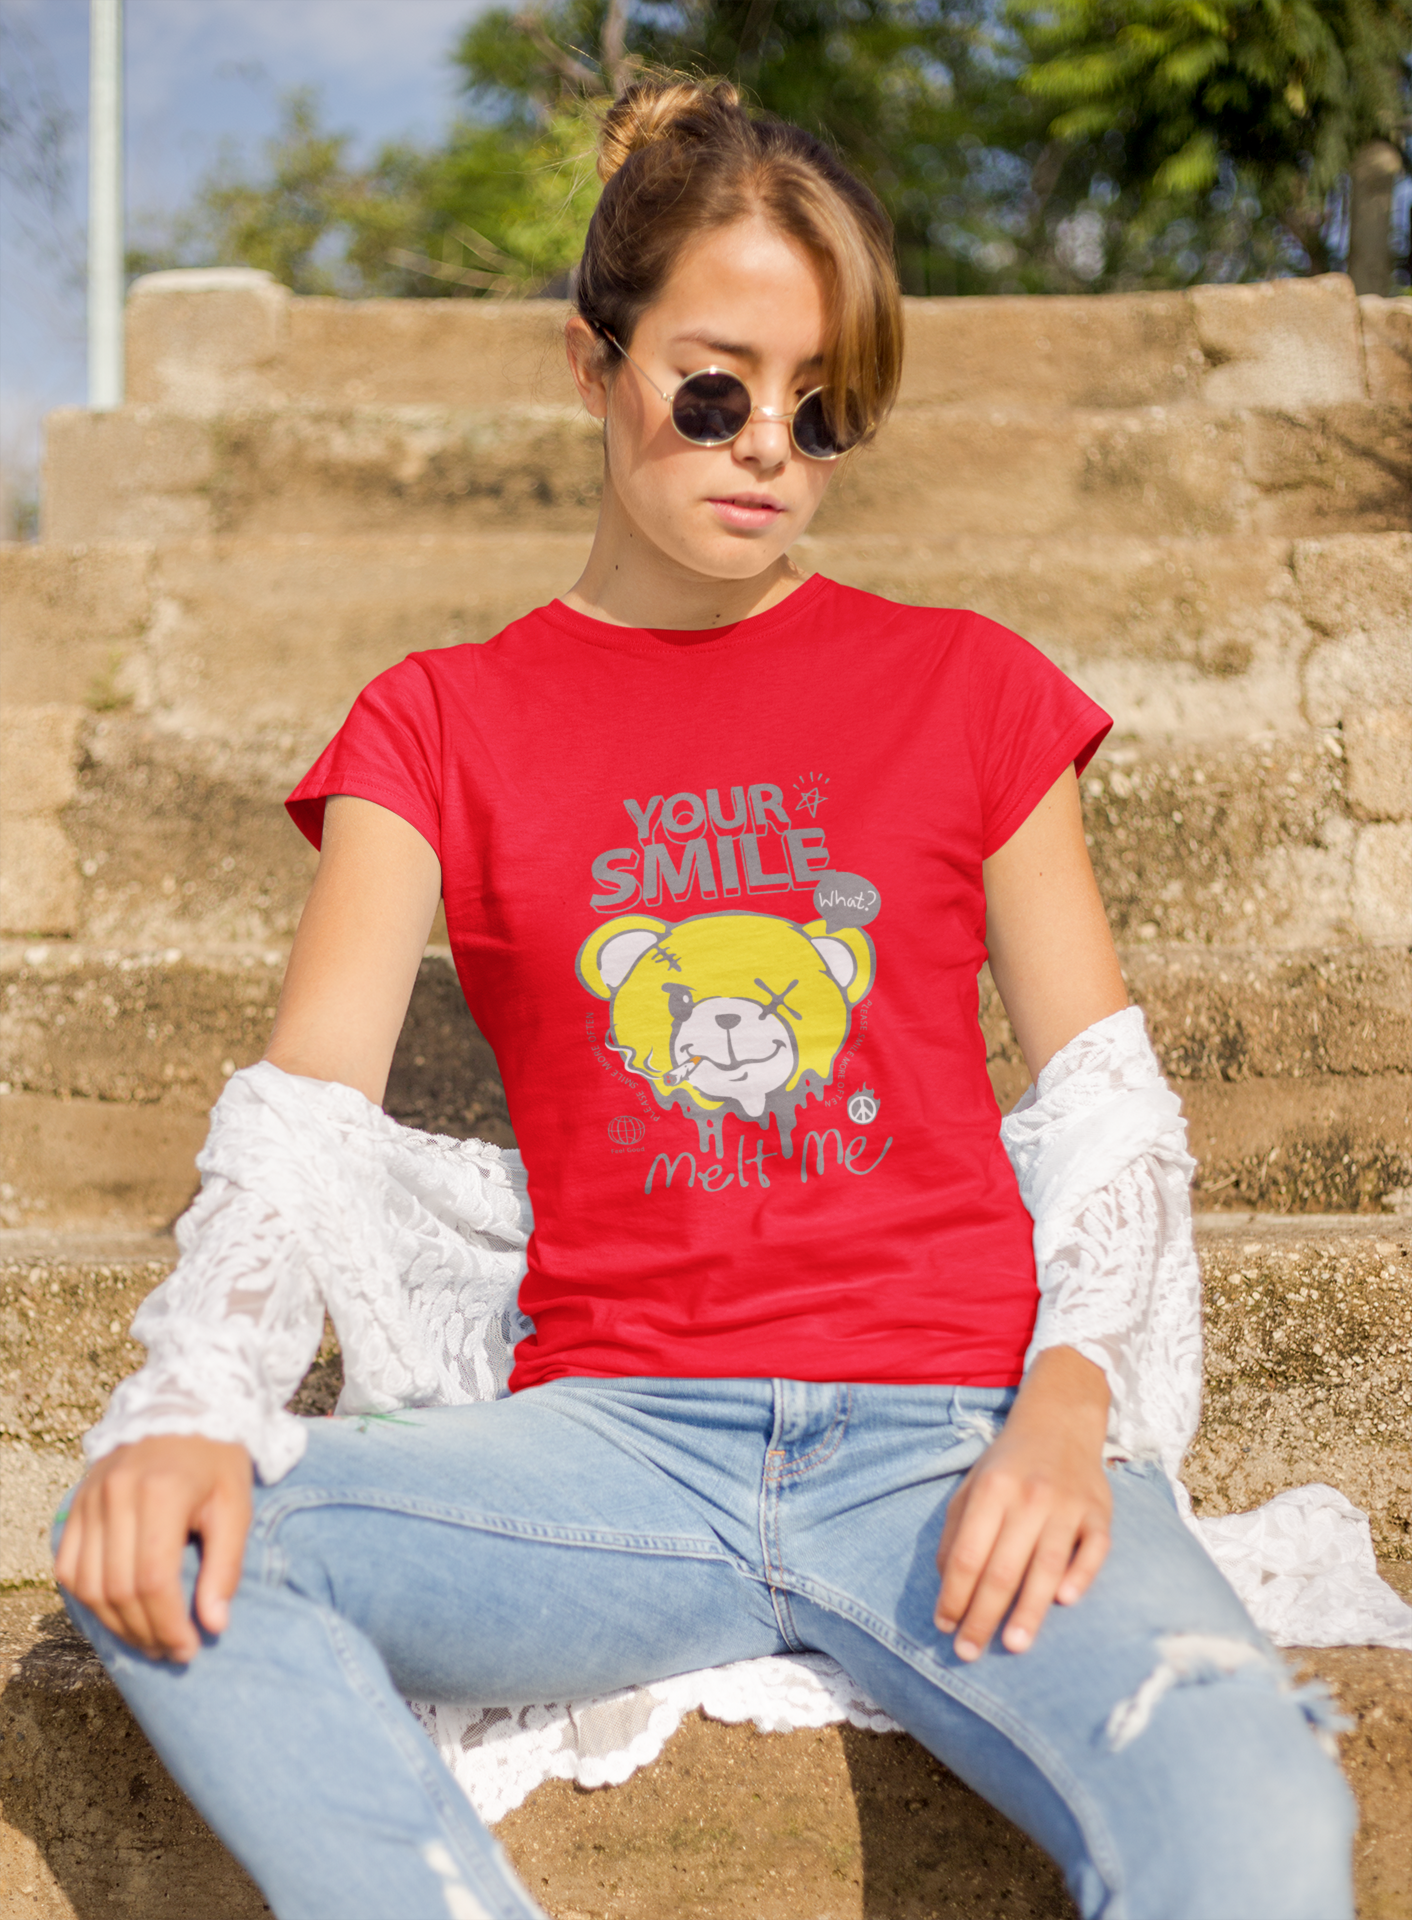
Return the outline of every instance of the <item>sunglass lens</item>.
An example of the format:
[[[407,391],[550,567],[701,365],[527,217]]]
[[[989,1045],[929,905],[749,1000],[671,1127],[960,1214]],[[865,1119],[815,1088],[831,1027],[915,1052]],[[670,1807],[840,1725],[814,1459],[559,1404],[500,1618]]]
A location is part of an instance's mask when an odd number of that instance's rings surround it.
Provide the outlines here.
[[[858,436],[846,431],[841,434],[829,423],[822,391],[816,391],[807,397],[794,415],[792,430],[795,444],[803,455],[818,459],[836,458],[852,445]]]
[[[704,445],[721,444],[736,438],[750,419],[751,405],[749,393],[741,381],[729,373],[709,372],[691,377],[678,389],[673,402],[673,422],[685,439]]]

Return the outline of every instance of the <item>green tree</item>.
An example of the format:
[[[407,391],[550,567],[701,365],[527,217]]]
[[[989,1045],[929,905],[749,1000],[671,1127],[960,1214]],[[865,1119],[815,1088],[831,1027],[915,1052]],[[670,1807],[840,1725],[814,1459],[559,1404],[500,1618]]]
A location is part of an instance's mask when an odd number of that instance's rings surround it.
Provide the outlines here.
[[[532,294],[562,279],[578,255],[599,187],[594,170],[595,106],[587,100],[568,100],[540,117],[504,126],[456,122],[442,143],[424,148],[390,143],[361,169],[349,163],[350,136],[323,127],[314,91],[300,88],[282,98],[277,131],[263,146],[263,165],[252,173],[235,154],[226,154],[199,187],[191,206],[129,251],[128,269],[135,274],[170,266],[238,263],[265,269],[298,293],[354,295]]]
[[[1371,232],[1385,259],[1388,199],[1405,129],[1412,0],[680,0],[549,0],[532,12],[495,8],[472,20],[450,53],[460,74],[463,112],[438,143],[387,146],[364,169],[349,164],[349,139],[321,127],[312,94],[292,94],[255,178],[228,159],[202,187],[193,208],[133,265],[244,263],[265,266],[297,290],[357,294],[505,296],[564,291],[599,190],[593,163],[597,120],[619,84],[643,66],[731,75],[753,101],[817,132],[869,181],[894,217],[904,288],[917,293],[1044,292],[1180,286],[1202,279],[1253,279],[1329,265],[1329,193],[1352,174],[1355,234]]]
[[[1343,178],[1352,178],[1354,197],[1401,168],[1400,149],[1409,125],[1408,61],[1412,51],[1412,4],[1407,0],[1010,0],[1008,15],[1028,50],[1023,90],[1045,109],[1046,133],[1057,145],[1055,171],[1102,173],[1140,243],[1172,222],[1210,214],[1213,195],[1233,205],[1244,201],[1280,225],[1317,272],[1330,266],[1328,203]],[[1385,231],[1381,259],[1359,270],[1386,292],[1389,272]],[[1358,230],[1361,209],[1355,204],[1351,223]]]
[[[993,0],[704,0],[687,10],[563,0],[557,7],[530,14],[491,9],[466,27],[451,56],[461,72],[465,113],[434,146],[388,146],[363,170],[349,166],[349,138],[322,127],[311,92],[286,96],[279,126],[254,173],[227,155],[180,218],[130,256],[133,269],[225,262],[263,266],[298,291],[417,295],[523,293],[564,288],[599,191],[594,166],[596,122],[619,80],[644,65],[733,73],[754,101],[818,132],[871,182],[897,222],[903,282],[916,293],[1043,289],[1048,281],[1022,258],[1025,130],[1040,114],[1017,89],[1012,41],[995,25]]]
[[[730,76],[755,103],[819,134],[873,185],[896,222],[903,282],[914,292],[980,291],[1020,261],[1015,239],[1026,168],[1023,142],[1042,115],[1015,85],[1020,70],[1014,36],[998,23],[993,0],[704,0],[679,8],[640,4],[630,12],[595,0],[563,0],[535,14],[494,8],[468,26],[455,50],[471,112],[513,127],[561,111],[569,100],[601,98],[635,65]]]
[[[406,159],[418,192],[418,219],[407,224],[402,242],[381,256],[401,275],[397,291],[413,294],[482,293],[520,295],[565,288],[568,272],[579,256],[587,226],[600,189],[595,165],[598,107],[596,101],[568,99],[529,125],[498,126],[457,125],[442,149]],[[367,223],[359,232],[355,253],[371,276],[380,235]]]
[[[351,290],[340,243],[357,208],[368,196],[368,183],[350,170],[345,160],[351,137],[321,127],[315,91],[302,87],[283,97],[276,134],[263,144],[264,169],[252,179],[234,150],[226,151],[198,189],[192,205],[177,216],[157,238],[136,241],[127,254],[131,273],[191,264],[238,264],[265,269],[297,292],[325,294]]]

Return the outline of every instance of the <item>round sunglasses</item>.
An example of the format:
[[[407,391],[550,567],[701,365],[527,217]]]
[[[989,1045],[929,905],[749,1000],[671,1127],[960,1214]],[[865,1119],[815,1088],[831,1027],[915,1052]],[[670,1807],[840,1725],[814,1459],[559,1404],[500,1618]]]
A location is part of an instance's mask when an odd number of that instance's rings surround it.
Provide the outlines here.
[[[685,377],[672,392],[662,390],[610,332],[602,328],[604,336],[642,376],[669,406],[672,424],[680,436],[695,446],[714,447],[728,444],[740,435],[753,418],[788,424],[793,447],[806,458],[819,461],[835,461],[857,444],[858,434],[842,443],[827,419],[822,386],[811,391],[789,413],[756,406],[744,382],[727,370],[711,367]]]

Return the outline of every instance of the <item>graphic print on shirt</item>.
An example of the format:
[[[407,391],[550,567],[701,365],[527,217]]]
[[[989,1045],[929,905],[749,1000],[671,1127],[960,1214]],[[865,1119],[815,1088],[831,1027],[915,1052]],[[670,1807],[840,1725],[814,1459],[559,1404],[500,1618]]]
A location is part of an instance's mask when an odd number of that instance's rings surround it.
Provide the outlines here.
[[[812,769],[795,777],[794,819],[782,785],[766,782],[622,800],[637,843],[604,849],[590,864],[595,887],[587,903],[603,920],[579,948],[575,971],[588,992],[611,1005],[604,1045],[618,1055],[624,1072],[649,1083],[659,1106],[695,1121],[700,1150],[724,1158],[726,1115],[767,1133],[773,1120],[782,1157],[789,1159],[799,1110],[837,1085],[866,1028],[865,1000],[874,982],[875,954],[865,929],[881,911],[879,891],[858,875],[835,871],[820,811],[832,798],[830,776]],[[812,892],[814,919],[768,912],[765,895]]]
[[[798,1109],[829,1086],[835,1061],[848,1035],[853,1007],[871,988],[876,967],[872,942],[861,928],[845,925],[831,932],[825,919],[803,925],[772,915],[724,910],[673,923],[643,915],[623,915],[594,930],[579,951],[575,969],[585,988],[611,1003],[611,1044],[629,1071],[648,1079],[661,1105],[680,1107],[698,1123],[701,1149],[724,1153],[724,1117],[727,1111],[767,1129],[772,1115],[787,1159]]]

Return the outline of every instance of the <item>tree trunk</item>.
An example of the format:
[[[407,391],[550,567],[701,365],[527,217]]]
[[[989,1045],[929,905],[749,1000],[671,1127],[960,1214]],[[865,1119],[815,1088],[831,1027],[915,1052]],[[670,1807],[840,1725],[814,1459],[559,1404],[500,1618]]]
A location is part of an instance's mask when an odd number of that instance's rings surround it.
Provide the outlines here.
[[[627,0],[610,0],[601,36],[601,64],[608,81],[608,89],[614,97],[623,90],[629,71],[626,53]]]
[[[1391,217],[1393,186],[1403,169],[1402,155],[1392,143],[1376,139],[1363,146],[1355,156],[1351,170],[1351,193],[1348,270],[1358,294],[1388,295],[1391,285]]]

